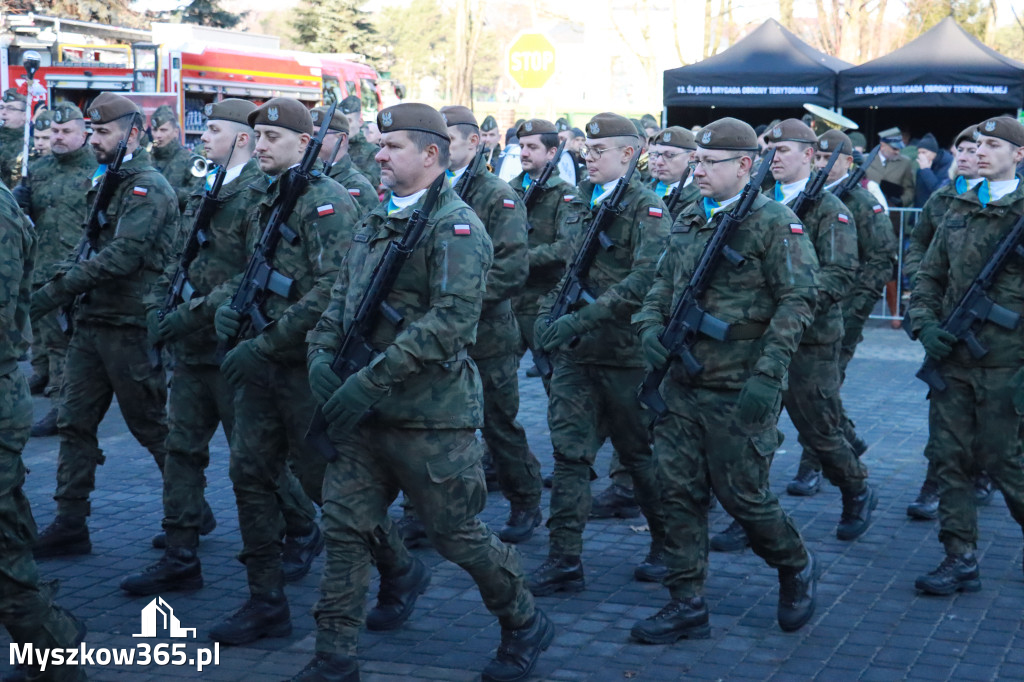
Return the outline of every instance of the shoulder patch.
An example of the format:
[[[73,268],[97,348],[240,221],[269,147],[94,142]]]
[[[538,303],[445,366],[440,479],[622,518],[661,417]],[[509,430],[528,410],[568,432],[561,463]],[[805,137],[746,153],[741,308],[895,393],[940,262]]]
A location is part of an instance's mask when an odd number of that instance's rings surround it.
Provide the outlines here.
[[[839,213],[841,214],[837,214],[837,218],[840,223],[847,224],[849,223],[849,217],[845,214]]]
[[[507,209],[513,209],[515,206],[515,201],[512,199],[505,198],[507,199],[503,199],[503,207]]]
[[[571,202],[575,199],[575,195],[565,194],[567,195],[563,195],[563,201],[567,203]]]
[[[352,196],[359,197],[361,194],[360,190],[356,188],[350,188],[346,191]]]
[[[875,214],[881,213],[885,211],[881,204],[875,204],[872,209]]]
[[[803,224],[799,223],[790,223],[789,226],[791,233],[798,234],[804,234]]]
[[[133,195],[146,197],[148,194],[148,188],[143,187],[139,186],[135,186],[132,191]]]
[[[656,207],[649,207],[648,212],[649,216],[659,218],[663,217],[663,209]]]
[[[331,215],[335,213],[334,207],[332,203],[328,203],[317,207],[317,213],[319,217],[323,217]]]
[[[453,227],[453,234],[460,236],[467,236],[471,234],[471,226],[468,224],[454,224]]]

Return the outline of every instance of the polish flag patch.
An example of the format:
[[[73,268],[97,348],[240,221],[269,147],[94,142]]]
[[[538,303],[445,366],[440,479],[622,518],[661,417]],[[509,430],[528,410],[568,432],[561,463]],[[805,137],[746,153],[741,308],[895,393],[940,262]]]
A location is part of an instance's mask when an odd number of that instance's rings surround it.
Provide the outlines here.
[[[847,224],[849,223],[849,218],[847,215],[843,214],[839,214],[838,213],[837,218],[840,223]]]
[[[659,208],[655,207],[649,207],[649,216],[654,217],[661,218],[663,215],[663,210]]]
[[[563,195],[563,201],[567,203],[571,202],[575,197],[575,195]]]
[[[148,189],[144,187],[138,186],[133,187],[133,195],[146,197],[148,194]]]
[[[471,226],[468,224],[455,224],[453,227],[453,231],[455,235],[462,236],[467,236],[471,234]]]
[[[515,201],[511,199],[504,199],[503,202],[503,207],[507,209],[513,209],[515,206]]]
[[[323,217],[331,215],[335,213],[335,210],[333,204],[325,204],[317,207],[317,212],[319,217]]]
[[[884,209],[881,204],[876,204],[877,205],[874,205],[872,211],[876,214],[884,212]]]
[[[798,223],[792,223],[789,225],[791,233],[798,234],[804,234],[803,224]]]
[[[361,193],[359,189],[354,189],[350,188],[349,190],[348,188],[348,193],[352,196],[358,197],[362,194]]]

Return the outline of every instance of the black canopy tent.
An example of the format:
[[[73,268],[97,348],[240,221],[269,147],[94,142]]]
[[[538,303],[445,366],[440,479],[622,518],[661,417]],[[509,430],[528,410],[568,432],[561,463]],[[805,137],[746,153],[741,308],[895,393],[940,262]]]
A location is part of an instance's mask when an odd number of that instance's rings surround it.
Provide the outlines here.
[[[664,75],[664,102],[668,125],[702,125],[723,116],[736,116],[753,124],[770,122],[773,118],[800,117],[806,113],[801,105],[811,103],[831,108],[836,104],[836,73],[851,65],[814,49],[772,18],[725,51],[694,64],[666,71]]]

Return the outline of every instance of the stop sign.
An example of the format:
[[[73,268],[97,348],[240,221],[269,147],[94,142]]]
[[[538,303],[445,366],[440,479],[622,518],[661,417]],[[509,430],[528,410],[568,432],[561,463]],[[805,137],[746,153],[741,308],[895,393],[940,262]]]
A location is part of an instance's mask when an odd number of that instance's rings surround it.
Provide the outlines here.
[[[509,74],[523,89],[542,88],[554,73],[555,67],[555,48],[543,34],[533,33],[523,33],[509,46],[507,68]]]

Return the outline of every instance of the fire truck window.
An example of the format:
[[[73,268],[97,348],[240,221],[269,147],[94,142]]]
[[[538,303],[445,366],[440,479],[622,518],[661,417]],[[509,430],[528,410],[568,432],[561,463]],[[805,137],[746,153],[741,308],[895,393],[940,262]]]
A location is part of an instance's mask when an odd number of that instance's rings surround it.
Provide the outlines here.
[[[360,97],[364,114],[367,112],[376,112],[378,109],[378,104],[376,92],[376,86],[374,81],[370,79],[360,79],[361,88]]]
[[[355,81],[345,81],[345,92],[346,96],[356,94],[356,85]]]
[[[325,104],[329,106],[331,104],[335,102],[339,102],[343,99],[339,82],[334,78],[325,78],[323,82],[323,99]]]

